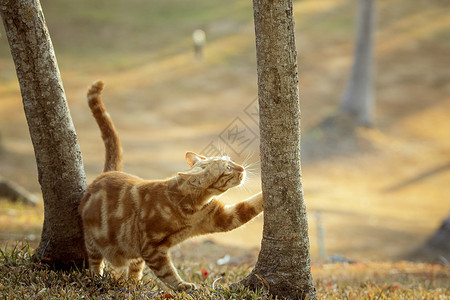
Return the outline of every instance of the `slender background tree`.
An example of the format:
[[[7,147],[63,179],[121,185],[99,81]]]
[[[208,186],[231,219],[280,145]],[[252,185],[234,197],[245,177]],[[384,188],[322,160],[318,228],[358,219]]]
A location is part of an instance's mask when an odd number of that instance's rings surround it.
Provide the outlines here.
[[[308,228],[305,203],[303,195],[300,156],[300,117],[298,79],[292,0],[253,0],[256,40],[258,87],[260,122],[262,188],[264,200],[264,224],[261,250],[254,271],[240,283],[253,289],[260,287],[267,288],[272,295],[295,299],[316,299],[315,289],[312,283],[310,262]]]
[[[66,266],[74,263],[81,264],[85,257],[82,238],[81,223],[77,210],[80,199],[86,188],[86,180],[79,146],[67,103],[55,55],[39,0],[0,0],[0,12],[6,32],[14,61],[22,95],[24,108],[37,163],[39,180],[43,196],[45,213],[41,240],[37,252],[38,256],[47,260],[58,266]]]
[[[358,125],[369,126],[373,125],[373,120],[375,103],[374,86],[374,68],[373,59],[375,19],[376,15],[375,8],[376,0],[359,0],[356,25],[357,29],[356,42],[353,65],[346,89],[341,100],[340,108],[340,112],[345,115],[350,117]]]
[[[450,213],[442,222],[432,235],[421,245],[406,255],[407,260],[420,261],[425,261],[433,263],[443,263],[448,265],[450,260]]]

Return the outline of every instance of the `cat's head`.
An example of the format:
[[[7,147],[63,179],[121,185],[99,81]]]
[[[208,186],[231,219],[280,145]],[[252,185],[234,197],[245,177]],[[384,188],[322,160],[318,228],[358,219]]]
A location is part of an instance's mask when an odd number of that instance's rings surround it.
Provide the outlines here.
[[[231,188],[242,184],[245,180],[246,172],[244,168],[230,160],[230,158],[226,156],[220,157],[205,157],[192,152],[186,152],[186,161],[191,167],[191,169],[183,172],[179,172],[178,175],[185,179],[187,184],[194,187],[205,191],[212,196],[219,195]]]

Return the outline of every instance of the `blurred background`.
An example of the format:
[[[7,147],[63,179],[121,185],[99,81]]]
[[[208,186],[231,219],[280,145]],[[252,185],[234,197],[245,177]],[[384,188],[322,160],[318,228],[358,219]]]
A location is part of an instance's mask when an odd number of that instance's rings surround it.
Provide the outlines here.
[[[450,214],[450,20],[448,16],[449,2],[444,0],[378,0],[375,11],[376,19],[373,50],[375,110],[372,127],[356,126],[349,131],[336,129],[328,120],[337,114],[350,74],[354,56],[358,2],[354,0],[294,0],[301,111],[303,185],[308,212],[312,260],[317,261],[335,255],[358,261],[393,261],[408,258],[426,259],[419,250]],[[222,197],[224,202],[233,203],[259,191],[260,185],[256,60],[252,3],[244,0],[183,0],[102,0],[54,1],[42,0],[41,2],[55,50],[89,182],[102,170],[104,150],[99,131],[86,103],[85,94],[92,81],[105,80],[104,100],[119,132],[124,148],[124,171],[149,179],[165,178],[189,167],[184,161],[185,151],[194,151],[206,155],[228,154],[235,162],[249,164],[249,179],[244,187],[229,192]],[[15,71],[4,29],[0,26],[0,177],[24,188],[40,199],[37,171]],[[0,202],[0,243],[2,247],[9,242],[24,239],[37,246],[43,219],[43,205],[32,206],[11,202],[4,197]],[[248,225],[230,233],[205,237],[217,243],[254,251],[260,244],[263,218],[259,217]],[[438,256],[444,261],[448,252]]]

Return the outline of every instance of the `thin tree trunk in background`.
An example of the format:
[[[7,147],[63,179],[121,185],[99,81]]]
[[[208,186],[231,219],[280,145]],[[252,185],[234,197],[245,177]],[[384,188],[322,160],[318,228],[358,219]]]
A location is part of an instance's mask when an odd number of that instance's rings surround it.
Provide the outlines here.
[[[433,263],[444,264],[448,265],[450,260],[450,215],[448,215],[429,239],[422,245],[407,255],[405,259],[416,261],[426,262]]]
[[[256,40],[259,106],[260,120],[262,189],[264,200],[264,227],[260,253],[255,267],[251,274],[239,283],[251,288],[267,288],[272,295],[294,299],[317,299],[315,289],[312,283],[309,249],[308,225],[302,186],[300,156],[300,115],[298,81],[292,0],[253,0]]]
[[[356,44],[354,56],[354,61],[349,80],[344,94],[341,100],[340,109],[341,113],[351,117],[358,125],[369,126],[373,125],[373,119],[375,102],[374,95],[374,74],[373,59],[375,16],[375,0],[359,0],[359,5],[357,19],[357,29]]]
[[[55,55],[39,0],[1,0],[0,11],[15,64],[22,95],[24,108],[37,163],[39,180],[43,196],[45,212],[41,241],[37,251],[38,257],[45,258],[58,266],[63,266],[75,263],[82,263],[85,257],[80,218],[77,211],[77,207],[86,187],[86,180],[80,151],[75,130],[71,118],[57,64]]]

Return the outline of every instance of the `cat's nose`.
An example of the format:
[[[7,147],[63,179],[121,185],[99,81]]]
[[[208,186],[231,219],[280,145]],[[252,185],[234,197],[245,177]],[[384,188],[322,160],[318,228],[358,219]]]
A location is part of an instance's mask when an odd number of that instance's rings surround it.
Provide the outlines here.
[[[244,172],[246,170],[241,166],[236,166],[235,169],[240,172]]]

